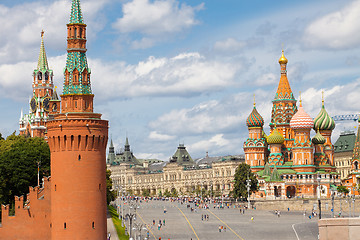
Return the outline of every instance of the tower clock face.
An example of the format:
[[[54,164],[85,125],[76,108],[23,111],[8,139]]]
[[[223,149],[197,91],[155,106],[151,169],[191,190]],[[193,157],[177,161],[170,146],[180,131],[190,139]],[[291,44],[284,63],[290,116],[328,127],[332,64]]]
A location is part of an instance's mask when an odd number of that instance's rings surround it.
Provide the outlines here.
[[[50,101],[50,97],[45,97],[42,102],[43,108],[47,113],[49,111]]]
[[[37,102],[35,97],[33,97],[30,102],[31,111],[34,113],[36,112],[37,106]]]

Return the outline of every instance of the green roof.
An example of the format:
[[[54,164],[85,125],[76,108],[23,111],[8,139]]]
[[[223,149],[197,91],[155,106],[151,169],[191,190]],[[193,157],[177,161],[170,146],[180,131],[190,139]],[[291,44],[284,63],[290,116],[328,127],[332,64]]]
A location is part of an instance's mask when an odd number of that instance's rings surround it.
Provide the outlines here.
[[[84,25],[83,18],[80,5],[80,0],[72,0],[71,14],[70,19],[70,24],[79,23]]]
[[[334,145],[335,153],[346,152],[353,151],[354,149],[355,142],[356,138],[356,136],[354,132],[342,132]]]

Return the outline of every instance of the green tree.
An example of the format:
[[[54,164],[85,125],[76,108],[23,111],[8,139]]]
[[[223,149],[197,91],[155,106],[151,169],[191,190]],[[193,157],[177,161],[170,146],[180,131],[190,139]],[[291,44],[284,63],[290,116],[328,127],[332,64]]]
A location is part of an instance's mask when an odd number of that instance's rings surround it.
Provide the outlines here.
[[[338,193],[344,193],[345,195],[349,193],[349,189],[342,185],[338,186],[337,189]]]
[[[14,202],[14,195],[19,196],[28,194],[29,186],[37,186],[37,162],[41,162],[39,170],[41,182],[42,177],[50,175],[50,152],[49,147],[45,140],[37,137],[33,138],[27,138],[23,136],[17,136],[13,133],[12,135],[8,136],[6,140],[0,140],[0,204],[8,204]]]
[[[116,198],[116,194],[117,194],[115,190],[112,190],[112,179],[110,178],[111,174],[111,172],[110,170],[106,170],[106,189],[107,201],[107,205],[109,205],[112,200],[113,202]]]
[[[171,197],[171,193],[167,190],[169,189],[165,189],[163,196],[166,197]]]
[[[231,193],[231,195],[235,198],[243,198],[247,199],[248,195],[247,190],[246,181],[249,177],[250,181],[251,179],[250,194],[257,191],[258,189],[258,182],[256,177],[252,172],[249,165],[244,163],[241,163],[237,168],[234,177],[235,184],[234,182],[234,188]]]
[[[172,196],[170,197],[178,197],[178,194],[176,189],[174,188],[172,188],[171,191],[170,195]]]

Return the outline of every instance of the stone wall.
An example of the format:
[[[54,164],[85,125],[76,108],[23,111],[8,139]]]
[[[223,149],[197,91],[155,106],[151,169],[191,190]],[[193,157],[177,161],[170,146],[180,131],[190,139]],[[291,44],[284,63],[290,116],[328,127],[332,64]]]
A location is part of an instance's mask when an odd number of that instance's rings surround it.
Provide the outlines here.
[[[323,219],[319,220],[318,224],[319,228],[319,239],[322,240],[339,240],[337,239],[346,240],[359,239],[360,237],[360,218],[334,218],[332,219]]]
[[[312,210],[314,207],[317,212],[318,200],[316,199],[291,199],[287,200],[251,200],[252,204],[257,207],[255,209],[263,210],[267,210],[271,211],[274,210],[278,210],[287,211],[287,207],[291,209],[289,210],[302,211],[306,210],[308,212]],[[335,214],[337,215],[341,209],[343,215],[349,215],[349,205],[348,200],[344,198],[340,200],[337,197],[334,201],[334,206]],[[321,199],[321,207],[323,212],[331,212],[332,204],[332,200],[328,198],[326,199]],[[355,201],[355,211],[356,215],[354,216],[359,216],[360,200],[358,197]],[[351,203],[351,209],[354,209],[353,202]]]

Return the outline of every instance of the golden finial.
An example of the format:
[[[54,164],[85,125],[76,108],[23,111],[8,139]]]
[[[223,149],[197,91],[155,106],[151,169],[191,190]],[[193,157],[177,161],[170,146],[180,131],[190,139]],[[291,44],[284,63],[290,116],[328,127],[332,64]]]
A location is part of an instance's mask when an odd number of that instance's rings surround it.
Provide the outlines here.
[[[301,92],[300,90],[299,92],[299,96],[300,108],[302,105]]]
[[[57,86],[55,86],[55,91],[57,88]]]
[[[255,92],[253,96],[254,98],[254,109],[256,105],[255,96]]]
[[[44,30],[42,30],[41,33],[41,38],[43,38],[44,34]]]
[[[324,91],[322,89],[322,106],[324,106]]]
[[[288,61],[284,55],[284,50],[282,50],[282,54],[279,60],[279,64],[287,64],[288,62]]]

